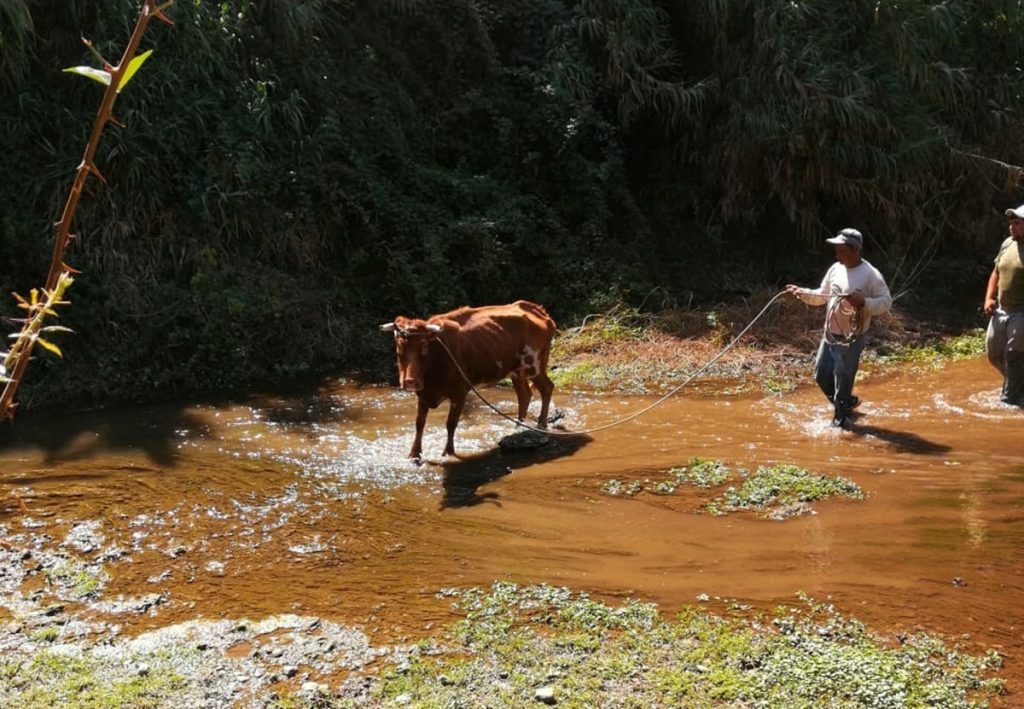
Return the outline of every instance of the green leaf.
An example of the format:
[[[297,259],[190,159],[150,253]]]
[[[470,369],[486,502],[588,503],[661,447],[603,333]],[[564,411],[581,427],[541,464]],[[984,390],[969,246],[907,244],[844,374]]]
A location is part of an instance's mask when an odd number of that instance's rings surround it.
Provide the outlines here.
[[[48,341],[41,338],[37,338],[36,342],[47,350],[55,354],[59,357],[62,357],[62,353],[58,346]]]
[[[152,54],[153,50],[151,49],[131,59],[116,91],[120,93],[138,70],[146,60]]]
[[[87,66],[77,66],[64,69],[63,71],[69,73],[75,73],[97,81],[109,87],[111,80],[111,75],[106,71]]]

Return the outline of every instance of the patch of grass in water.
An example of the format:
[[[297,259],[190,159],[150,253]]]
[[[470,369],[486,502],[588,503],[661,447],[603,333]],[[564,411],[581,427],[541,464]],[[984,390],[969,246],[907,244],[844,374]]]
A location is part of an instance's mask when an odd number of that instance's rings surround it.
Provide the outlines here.
[[[70,560],[64,560],[45,570],[44,574],[50,584],[68,593],[76,599],[84,599],[97,596],[103,587],[102,570],[94,570],[76,561]]]
[[[668,473],[680,483],[687,483],[705,489],[723,484],[731,475],[730,470],[720,461],[695,457],[690,459],[685,467],[669,469]]]
[[[777,609],[771,617],[723,618],[699,608],[687,609],[672,621],[662,618],[654,605],[632,601],[615,608],[561,588],[496,583],[489,591],[474,589],[458,593],[458,607],[467,617],[453,627],[453,647],[435,657],[420,655],[401,665],[385,669],[371,693],[384,705],[537,707],[539,690],[548,689],[559,707],[623,706],[906,707],[983,707],[1001,688],[1001,681],[986,676],[1001,665],[995,652],[976,657],[964,654],[931,636],[914,636],[895,648],[831,607],[805,600],[802,607]]]
[[[614,478],[604,483],[602,490],[609,495],[632,497],[644,492],[660,495],[672,495],[681,486],[686,485],[706,490],[723,485],[737,474],[743,481],[737,486],[732,486],[703,506],[706,511],[719,516],[738,511],[755,510],[764,512],[766,516],[778,519],[794,516],[809,511],[808,503],[838,495],[858,499],[863,499],[863,492],[857,484],[843,477],[816,474],[795,465],[777,464],[770,467],[760,467],[752,476],[745,470],[732,471],[720,461],[694,457],[685,466],[666,470],[668,478],[656,482],[646,478],[627,481]]]
[[[863,500],[863,491],[856,483],[840,476],[827,476],[814,473],[794,465],[777,464],[770,467],[761,467],[751,476],[747,477],[739,487],[729,487],[725,493],[707,504],[706,509],[714,514],[719,515],[738,510],[759,510],[768,512],[768,516],[783,517],[801,513],[807,503],[835,496],[842,496]]]
[[[616,478],[611,478],[602,485],[602,490],[606,493],[612,496],[621,496],[632,497],[643,491],[643,481],[636,480],[625,482]]]
[[[666,470],[667,478],[656,482],[649,479],[635,479],[627,482],[616,478],[610,479],[602,485],[602,491],[610,495],[632,497],[645,490],[662,495],[672,494],[682,485],[690,485],[704,489],[720,485],[730,477],[730,471],[722,462],[718,461],[694,457],[684,466]]]
[[[985,330],[979,328],[957,336],[928,341],[922,344],[897,346],[889,352],[879,353],[882,361],[915,366],[938,367],[949,361],[954,361],[976,357],[985,353]]]

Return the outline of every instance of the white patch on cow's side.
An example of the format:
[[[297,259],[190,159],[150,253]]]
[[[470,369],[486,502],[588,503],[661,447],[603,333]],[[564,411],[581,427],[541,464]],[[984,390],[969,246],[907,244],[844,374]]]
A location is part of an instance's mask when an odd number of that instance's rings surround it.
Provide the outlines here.
[[[529,379],[539,374],[537,350],[527,344],[517,357],[519,364],[518,371]]]

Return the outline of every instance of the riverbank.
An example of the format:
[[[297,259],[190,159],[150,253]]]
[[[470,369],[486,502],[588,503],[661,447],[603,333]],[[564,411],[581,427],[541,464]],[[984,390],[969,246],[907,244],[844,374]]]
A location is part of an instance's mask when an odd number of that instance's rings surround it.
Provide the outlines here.
[[[829,605],[810,600],[762,614],[728,599],[701,599],[723,610],[716,612],[696,604],[673,618],[664,618],[654,605],[631,600],[612,606],[564,588],[497,583],[490,589],[442,589],[463,619],[413,643],[374,647],[361,630],[300,616],[190,622],[107,643],[56,642],[37,633],[25,648],[8,648],[0,662],[0,699],[7,707],[272,707],[276,709],[314,708],[487,706],[492,707],[745,706],[939,707],[953,709],[985,706],[1002,691],[1002,682],[991,674],[1002,664],[996,652],[972,657],[925,633],[885,640]]]
[[[557,332],[550,361],[556,389],[612,391],[634,394],[663,393],[681,385],[700,371],[700,375],[686,385],[687,390],[717,395],[748,393],[782,393],[809,381],[821,334],[823,311],[785,296],[768,306],[775,293],[764,291],[709,311],[665,310],[654,315],[623,307],[586,317],[580,325]],[[932,368],[949,361],[978,356],[984,352],[984,329],[967,317],[951,317],[941,320],[929,317],[927,311],[912,314],[898,309],[873,320],[859,375],[860,381],[894,367]]]

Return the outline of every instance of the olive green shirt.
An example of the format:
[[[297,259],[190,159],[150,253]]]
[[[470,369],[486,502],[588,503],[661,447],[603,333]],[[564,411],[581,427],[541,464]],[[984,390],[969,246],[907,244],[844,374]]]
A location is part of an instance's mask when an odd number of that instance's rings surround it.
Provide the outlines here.
[[[995,267],[998,272],[998,298],[999,306],[1004,312],[1024,311],[1024,246],[1012,238],[1007,238],[1002,244],[995,260]]]

